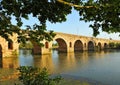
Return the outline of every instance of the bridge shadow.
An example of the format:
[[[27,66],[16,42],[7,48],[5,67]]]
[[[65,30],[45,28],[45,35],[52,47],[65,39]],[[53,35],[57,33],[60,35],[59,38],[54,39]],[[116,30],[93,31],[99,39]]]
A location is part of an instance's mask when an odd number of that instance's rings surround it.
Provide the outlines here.
[[[0,67],[1,69],[3,65],[2,64],[2,57],[0,57]]]

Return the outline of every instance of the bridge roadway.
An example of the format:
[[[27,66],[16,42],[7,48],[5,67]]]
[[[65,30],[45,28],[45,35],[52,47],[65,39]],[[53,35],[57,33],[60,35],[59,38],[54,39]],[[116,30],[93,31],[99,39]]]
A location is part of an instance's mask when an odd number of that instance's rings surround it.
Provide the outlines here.
[[[114,40],[106,39],[91,37],[77,35],[71,34],[62,33],[58,32],[54,32],[56,33],[56,36],[52,39],[54,40],[50,42],[43,40],[45,41],[41,41],[45,44],[44,47],[42,47],[38,46],[34,41],[33,44],[33,53],[36,54],[47,54],[52,53],[52,45],[54,41],[55,43],[55,40],[58,44],[59,45],[58,50],[60,52],[67,52],[82,51],[91,50],[89,51],[93,50],[91,51],[97,50],[101,50],[109,48],[109,43],[113,42],[116,43],[120,43],[120,40]],[[19,53],[19,43],[17,41],[17,36],[15,33],[14,36],[10,36],[10,37],[13,41],[14,42],[9,42],[4,39],[1,36],[0,39],[0,57],[8,57],[14,54]]]

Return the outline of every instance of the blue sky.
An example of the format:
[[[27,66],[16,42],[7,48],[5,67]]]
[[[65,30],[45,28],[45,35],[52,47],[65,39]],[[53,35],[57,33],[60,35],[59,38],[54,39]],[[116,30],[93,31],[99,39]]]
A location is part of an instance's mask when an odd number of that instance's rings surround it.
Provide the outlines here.
[[[49,30],[53,30],[57,32],[61,32],[73,34],[86,36],[90,36],[91,37],[93,32],[92,28],[89,27],[89,24],[91,23],[86,23],[83,21],[81,21],[79,20],[80,16],[79,18],[79,13],[75,11],[72,11],[72,14],[68,15],[67,17],[67,21],[62,23],[51,24],[50,22],[47,22],[47,29]],[[109,39],[110,38],[119,40],[118,39],[120,40],[119,34],[115,34],[114,32],[114,34],[110,34],[100,31],[100,34],[96,37],[101,38],[105,38]]]
[[[80,21],[79,19],[79,15],[78,12],[74,11],[73,10],[71,15],[70,13],[67,17],[67,21],[66,22],[58,23],[52,24],[54,23],[47,22],[47,30],[52,30],[56,32],[60,32],[72,34],[80,35],[84,36],[88,36],[92,37],[92,32],[93,34],[92,28],[89,28],[89,24],[91,23],[85,23],[84,21]],[[104,32],[100,31],[100,34],[96,37],[100,38],[104,38],[108,39],[111,38],[116,40],[120,40],[119,34],[114,34],[116,33],[112,34],[108,34]],[[33,25],[34,23],[38,23],[39,21],[34,18],[30,17],[30,19],[28,20],[24,20],[23,18],[24,25]],[[25,26],[22,26],[23,29]],[[13,22],[14,23],[15,23],[14,19]]]

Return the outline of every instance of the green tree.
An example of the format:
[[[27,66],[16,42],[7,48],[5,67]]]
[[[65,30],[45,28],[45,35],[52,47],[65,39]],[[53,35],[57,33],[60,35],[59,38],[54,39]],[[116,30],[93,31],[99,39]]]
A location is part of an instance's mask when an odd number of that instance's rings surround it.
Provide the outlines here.
[[[109,42],[109,47],[111,48],[115,48],[115,43],[111,42],[110,44]]]
[[[59,85],[60,81],[62,80],[61,76],[56,76],[54,77],[49,74],[46,68],[41,69],[29,66],[22,66],[18,68],[19,72],[20,72],[19,76],[19,80],[24,84],[22,85]]]
[[[120,49],[120,43],[116,43],[116,48],[119,49]]]
[[[78,0],[2,0],[0,3],[0,36],[1,36],[7,40],[11,40],[9,38],[9,35],[12,35],[13,32],[19,34],[18,39],[19,43],[21,41],[25,42],[28,38],[32,41],[39,42],[41,45],[40,40],[41,42],[44,38],[45,39],[49,41],[53,39],[52,38],[56,35],[53,32],[53,31],[48,32],[46,28],[46,22],[47,20],[53,23],[66,21],[66,16],[71,13],[72,8],[73,8],[78,11],[79,11],[80,19],[81,20],[85,20],[83,21],[88,22],[92,21],[94,23],[89,26],[93,28],[93,35],[96,36],[99,34],[99,30],[101,27],[102,31],[104,31],[109,33],[120,32],[120,8],[120,0]],[[31,15],[39,20],[39,24],[35,24],[32,26],[27,26],[25,30],[21,30],[21,29],[22,23],[23,25],[22,18],[29,20],[29,15]],[[11,21],[12,17],[13,16],[14,16],[17,22],[17,26],[12,25]]]
[[[33,44],[29,41],[25,42],[27,43],[20,43],[19,48],[22,49],[32,49],[33,48]]]

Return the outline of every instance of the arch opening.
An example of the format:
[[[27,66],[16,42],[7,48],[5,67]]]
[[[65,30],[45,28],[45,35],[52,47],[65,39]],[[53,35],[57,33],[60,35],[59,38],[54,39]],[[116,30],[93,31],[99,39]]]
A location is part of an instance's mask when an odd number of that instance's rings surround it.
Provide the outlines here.
[[[76,40],[78,41],[75,41],[74,46],[74,50],[75,52],[79,51],[83,51],[83,44],[80,40]]]
[[[57,44],[57,48],[58,52],[67,52],[67,45],[65,41],[66,40],[64,40],[61,38],[57,38],[56,40]]]
[[[45,48],[49,48],[49,46],[48,42],[45,42]]]
[[[100,42],[98,44],[98,50],[102,50],[102,46]]]
[[[91,41],[89,41],[88,44],[88,51],[94,51],[94,43]]]
[[[40,45],[36,42],[28,40],[26,43],[20,43],[19,48],[20,49],[32,50],[31,51],[31,53],[36,54],[41,54],[41,49]]]
[[[69,42],[69,46],[71,49],[72,45],[72,42]]]
[[[107,43],[104,43],[104,49],[107,49],[108,47]]]
[[[19,46],[19,49],[33,49],[33,43],[30,41],[25,42],[27,43],[23,43],[21,42]]]
[[[14,42],[10,41],[8,43],[8,49],[12,50],[13,48],[13,43]]]

